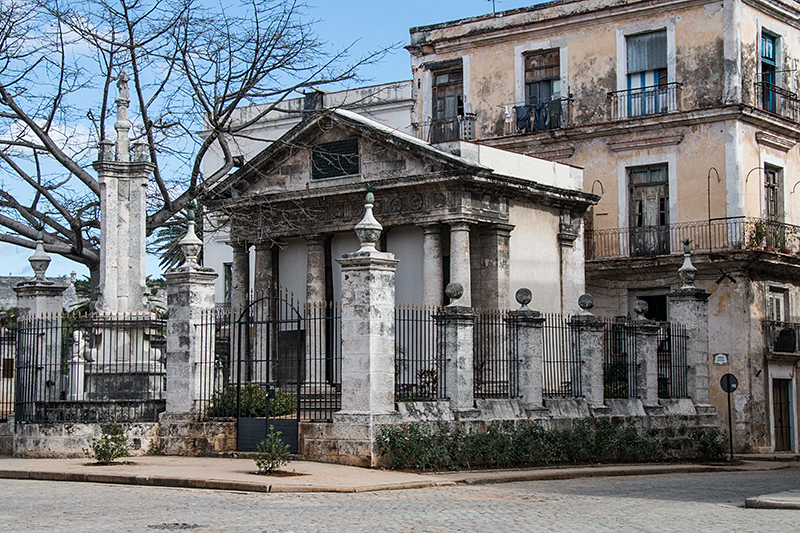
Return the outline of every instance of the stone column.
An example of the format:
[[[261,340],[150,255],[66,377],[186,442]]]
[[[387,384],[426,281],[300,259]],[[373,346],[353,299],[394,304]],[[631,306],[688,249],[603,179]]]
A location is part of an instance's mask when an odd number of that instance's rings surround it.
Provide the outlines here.
[[[469,223],[461,221],[450,223],[450,281],[462,285],[463,295],[460,299],[459,305],[468,308],[472,307],[471,290],[470,236],[470,227]]]
[[[542,390],[543,386],[542,375],[543,327],[545,319],[540,312],[531,310],[526,305],[531,302],[532,295],[529,289],[523,288],[516,291],[516,300],[521,306],[519,310],[510,312],[507,319],[508,324],[509,346],[511,353],[511,361],[519,364],[519,381],[517,391],[521,406],[527,410],[541,409],[543,405]]]
[[[355,227],[362,247],[356,252],[346,254],[338,261],[342,267],[342,414],[378,414],[394,412],[394,337],[395,271],[397,261],[392,253],[378,252],[375,246],[382,228],[372,214],[372,193],[368,193],[365,218]]]
[[[641,300],[637,300],[634,305],[634,311],[638,317],[633,321],[634,330],[637,371],[637,382],[638,394],[645,408],[652,408],[658,406],[658,375],[657,358],[659,326],[654,322],[643,317],[648,309],[648,304]]]
[[[238,314],[244,310],[248,297],[250,283],[249,276],[249,247],[247,243],[237,241],[233,241],[229,243],[233,250],[231,284],[231,309],[234,314],[234,318],[238,320]]]
[[[318,235],[314,235],[306,238],[307,242],[307,302],[311,305],[324,305],[326,298],[326,285],[325,242],[324,238]]]
[[[571,328],[577,329],[578,340],[580,349],[579,355],[581,364],[581,386],[583,395],[590,408],[596,411],[604,408],[604,371],[603,367],[604,349],[604,324],[601,318],[596,316],[591,313],[594,303],[593,297],[587,293],[579,298],[578,303],[581,310],[569,323]]]
[[[441,245],[442,227],[438,225],[428,225],[423,227],[423,268],[422,272],[423,294],[423,304],[438,307],[442,305],[443,301],[443,265]]]
[[[202,244],[194,233],[194,221],[190,220],[188,232],[180,244],[186,258],[183,265],[166,273],[169,317],[167,323],[166,390],[166,414],[189,414],[197,412],[202,390],[209,394],[212,390],[213,380],[214,334],[202,335],[200,326],[210,327],[213,333],[214,285],[217,275],[212,268],[199,267],[196,259]],[[206,364],[205,370],[202,363]]]
[[[510,233],[514,226],[496,224],[481,228],[480,240],[481,244],[481,306],[490,309],[507,309],[510,289],[509,248]]]
[[[263,241],[255,244],[254,291],[260,294],[266,292],[274,287],[274,279],[273,275],[274,271],[273,258],[272,243],[268,241]]]
[[[325,317],[326,293],[326,272],[325,239],[318,234],[307,238],[307,262],[306,315],[318,317]],[[306,328],[305,359],[304,372],[305,389],[309,392],[321,390],[325,380],[324,359],[326,347],[326,324],[324,320],[317,320],[314,328]]]
[[[688,368],[687,383],[688,394],[695,404],[704,405],[710,403],[709,380],[709,360],[710,356],[708,334],[708,301],[710,294],[706,290],[695,287],[696,268],[691,265],[689,243],[685,243],[685,256],[684,263],[679,272],[684,282],[682,287],[669,293],[669,315],[671,320],[685,326],[687,335],[687,364]]]
[[[473,341],[475,317],[470,307],[459,305],[463,297],[464,291],[460,283],[449,283],[446,289],[447,296],[451,299],[451,303],[445,308],[444,312],[436,316],[436,320],[444,329],[443,355],[445,360],[445,381],[446,393],[450,400],[450,406],[453,411],[460,412],[474,410],[474,390]]]
[[[35,274],[34,278],[18,283],[14,288],[17,298],[19,341],[17,345],[16,382],[25,384],[18,392],[19,396],[16,400],[23,405],[23,420],[26,414],[31,414],[35,401],[54,401],[60,399],[61,375],[61,330],[63,299],[63,293],[67,287],[49,280],[44,276],[51,259],[44,251],[42,230],[38,234],[36,250],[29,260]]]

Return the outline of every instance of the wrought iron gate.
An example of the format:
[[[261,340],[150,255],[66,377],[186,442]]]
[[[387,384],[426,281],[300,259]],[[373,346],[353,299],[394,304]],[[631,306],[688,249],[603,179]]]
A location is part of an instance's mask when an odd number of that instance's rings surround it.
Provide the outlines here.
[[[259,443],[266,438],[271,429],[281,433],[281,439],[290,446],[291,453],[297,453],[300,412],[300,396],[304,373],[305,335],[302,315],[288,296],[278,291],[271,291],[249,302],[241,313],[234,318],[232,342],[236,388],[237,447],[238,451],[256,451]]]

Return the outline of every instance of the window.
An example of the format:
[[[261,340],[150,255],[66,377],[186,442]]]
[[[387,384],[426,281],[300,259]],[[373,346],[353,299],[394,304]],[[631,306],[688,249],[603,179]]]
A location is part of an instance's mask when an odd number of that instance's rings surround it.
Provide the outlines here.
[[[223,263],[224,279],[224,303],[230,306],[232,299],[231,301],[232,289],[232,263]]]
[[[787,291],[781,289],[770,287],[767,292],[767,319],[771,321],[780,322],[786,322],[786,315]]]
[[[525,84],[526,104],[530,105],[547,102],[560,97],[560,72],[559,49],[529,53],[525,57]]]
[[[630,244],[632,256],[645,256],[669,254],[670,249],[668,228],[669,220],[668,170],[666,165],[652,165],[641,167],[629,168],[630,205]]]
[[[670,94],[668,82],[667,43],[667,30],[661,30],[626,37],[627,57],[627,87],[628,91],[627,106],[627,116],[631,117],[656,114],[668,112],[676,108],[674,95]]]
[[[763,86],[761,96],[761,107],[766,110],[776,112],[776,95],[773,89],[776,85],[776,49],[777,37],[762,30],[761,41],[761,81]]]
[[[318,144],[312,148],[312,179],[321,179],[360,174],[359,151],[359,143],[357,138],[349,139]]]

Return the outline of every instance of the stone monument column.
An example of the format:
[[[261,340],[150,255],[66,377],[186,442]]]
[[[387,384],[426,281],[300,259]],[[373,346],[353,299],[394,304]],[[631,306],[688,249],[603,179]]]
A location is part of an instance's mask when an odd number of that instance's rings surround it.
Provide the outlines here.
[[[244,310],[248,297],[250,284],[249,251],[249,246],[246,242],[232,241],[229,243],[233,253],[231,271],[231,310],[234,315],[234,320],[238,318],[238,314]]]
[[[441,243],[442,233],[442,227],[438,224],[423,226],[423,267],[422,272],[423,294],[423,304],[436,307],[442,306],[443,300],[443,264]]]
[[[21,421],[37,401],[55,401],[60,399],[61,373],[61,329],[63,296],[66,286],[47,279],[45,273],[51,259],[45,252],[43,246],[43,231],[38,230],[36,251],[28,258],[35,275],[32,279],[20,282],[14,287],[17,297],[18,318],[17,369],[17,383],[24,384],[18,391],[17,402],[22,406]]]
[[[543,409],[543,381],[542,377],[543,329],[545,319],[540,312],[532,310],[527,306],[533,298],[530,289],[523,288],[516,291],[516,300],[521,305],[520,309],[509,313],[506,320],[508,324],[509,345],[512,363],[517,362],[519,366],[519,382],[517,388],[521,406],[527,410]]]
[[[274,288],[275,282],[273,274],[274,274],[272,243],[268,241],[263,241],[255,244],[254,291],[258,294],[266,293],[266,291]]]
[[[710,356],[708,336],[708,300],[711,294],[703,289],[697,288],[694,284],[697,270],[692,264],[690,258],[690,242],[685,242],[684,255],[685,259],[679,273],[683,281],[683,286],[679,289],[670,292],[668,298],[670,319],[685,326],[687,335],[687,392],[695,404],[704,405],[710,403],[709,380],[709,360]]]
[[[481,248],[481,307],[492,309],[507,309],[510,290],[509,241],[513,225],[495,224],[481,228],[480,236]]]
[[[146,205],[146,191],[150,175],[155,167],[149,160],[146,144],[136,142],[132,158],[130,152],[128,135],[131,125],[128,119],[129,96],[127,75],[123,72],[118,79],[117,120],[114,126],[117,132],[116,153],[112,153],[113,144],[105,140],[101,141],[99,159],[92,164],[97,173],[100,189],[100,275],[96,310],[106,313],[142,313],[146,311],[147,291],[145,277]]]
[[[594,411],[604,409],[604,378],[603,359],[604,355],[603,346],[604,324],[601,318],[591,313],[594,303],[593,297],[589,294],[584,294],[579,297],[578,303],[581,310],[569,323],[570,327],[577,329],[580,349],[581,375],[581,386],[583,395],[589,407]]]
[[[306,238],[307,242],[307,278],[305,310],[306,316],[320,318],[325,316],[326,310],[326,269],[325,238],[319,235],[314,235]],[[322,391],[325,380],[324,360],[326,347],[326,320],[314,320],[314,328],[307,327],[306,332],[304,376],[304,390],[310,393]]]
[[[470,224],[464,221],[450,223],[450,281],[454,283],[458,283],[462,286],[463,294],[459,300],[459,305],[468,308],[472,307],[471,290],[471,271],[470,248]]]
[[[214,336],[204,340],[198,333],[201,325],[213,327],[214,285],[217,275],[213,269],[199,266],[196,260],[203,244],[194,232],[194,207],[187,207],[188,231],[179,244],[186,260],[181,266],[166,273],[169,316],[167,323],[166,385],[166,414],[193,414],[197,412],[202,390],[210,397],[215,373],[202,368],[203,347],[208,354],[214,354]]]

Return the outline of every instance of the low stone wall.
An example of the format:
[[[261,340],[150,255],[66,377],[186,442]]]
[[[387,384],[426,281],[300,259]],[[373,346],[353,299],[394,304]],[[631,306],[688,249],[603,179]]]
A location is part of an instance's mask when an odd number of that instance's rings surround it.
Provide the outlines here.
[[[161,416],[151,448],[150,453],[160,455],[205,456],[220,453],[236,451],[237,444],[236,425],[236,420],[217,420],[199,421],[194,415],[177,415],[165,413]]]
[[[91,439],[98,438],[103,435],[103,428],[110,424],[88,423],[16,423],[13,441],[13,455],[19,457],[42,458],[58,458],[83,457]],[[142,455],[149,452],[156,436],[157,423],[131,423],[129,424],[118,424],[125,432],[129,440],[132,455]]]

